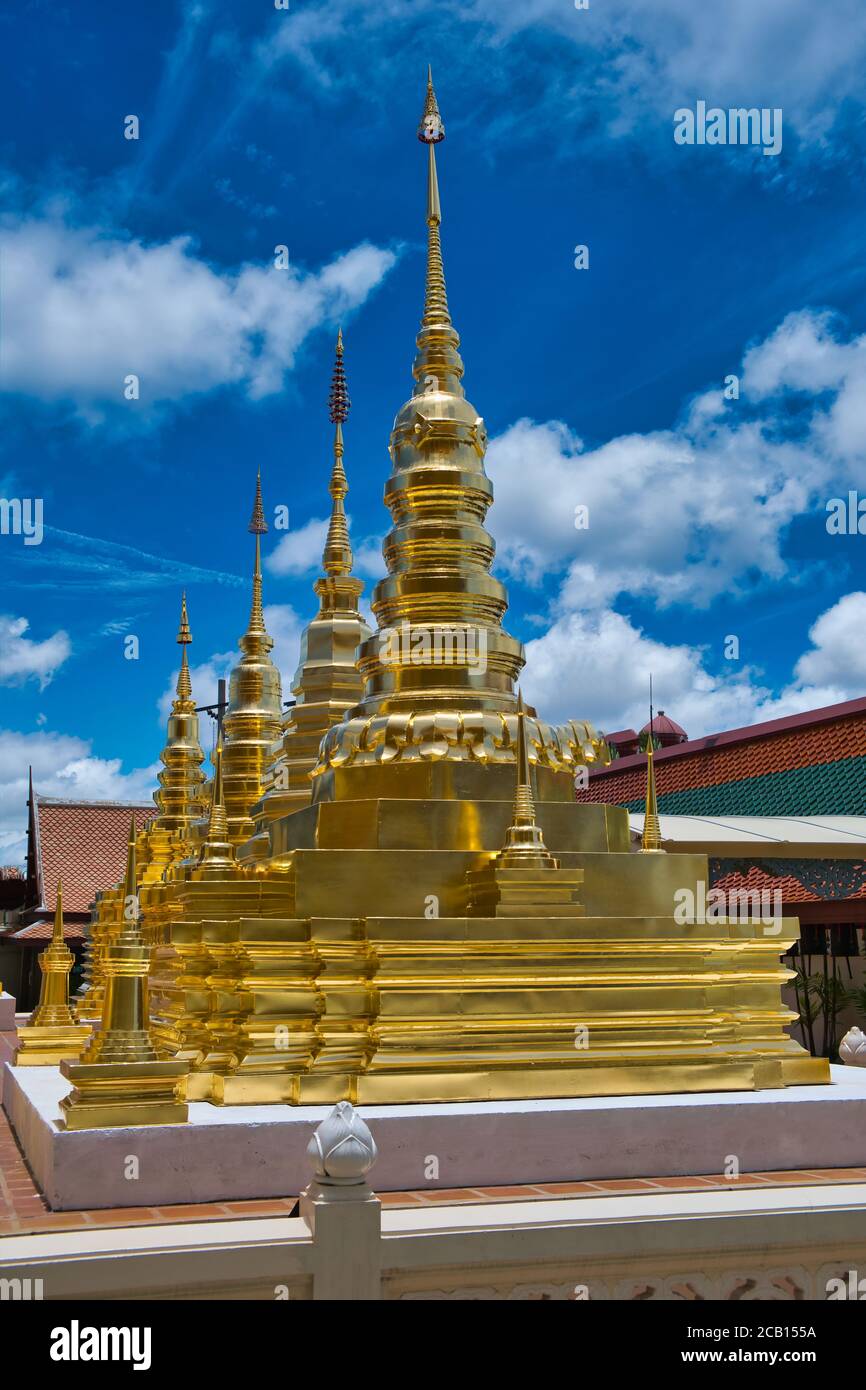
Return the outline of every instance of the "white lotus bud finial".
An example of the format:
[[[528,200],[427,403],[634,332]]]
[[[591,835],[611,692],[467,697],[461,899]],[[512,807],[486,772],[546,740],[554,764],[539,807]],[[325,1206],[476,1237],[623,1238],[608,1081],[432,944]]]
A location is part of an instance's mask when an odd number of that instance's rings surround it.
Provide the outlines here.
[[[317,1180],[322,1184],[347,1185],[363,1183],[377,1156],[377,1149],[369,1128],[348,1101],[341,1101],[317,1128],[307,1148],[307,1154],[313,1164]]]
[[[866,1067],[866,1036],[859,1027],[854,1026],[846,1033],[839,1046],[839,1055],[841,1060],[848,1065]]]

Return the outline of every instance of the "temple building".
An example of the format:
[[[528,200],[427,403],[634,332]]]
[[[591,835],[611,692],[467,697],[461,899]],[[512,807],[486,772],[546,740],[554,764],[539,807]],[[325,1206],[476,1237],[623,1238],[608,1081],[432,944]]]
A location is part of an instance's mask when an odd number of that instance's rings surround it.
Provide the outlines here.
[[[758,895],[781,902],[783,913],[800,919],[800,942],[793,961],[808,975],[823,970],[826,959],[849,991],[863,986],[863,960],[866,953],[866,699],[858,699],[692,740],[680,737],[682,729],[660,713],[653,721],[658,806],[663,847],[672,852],[708,854],[709,887],[730,894]],[[642,825],[647,763],[645,752],[623,753],[614,763],[590,767],[587,787],[575,790],[578,802],[622,805],[629,813],[635,843]],[[846,1025],[863,1022],[863,1013],[847,1003],[829,1036],[840,1036]],[[799,1013],[803,1001],[789,997]],[[640,731],[644,747],[649,725]]]

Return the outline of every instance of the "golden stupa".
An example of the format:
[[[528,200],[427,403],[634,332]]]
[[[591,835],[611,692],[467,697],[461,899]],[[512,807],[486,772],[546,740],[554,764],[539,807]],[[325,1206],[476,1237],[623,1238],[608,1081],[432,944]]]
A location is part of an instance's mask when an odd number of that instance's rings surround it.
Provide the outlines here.
[[[524,647],[503,629],[506,589],[490,572],[495,545],[484,524],[494,494],[484,468],[486,426],[465,395],[458,336],[449,313],[443,269],[435,146],[445,135],[431,81],[418,138],[428,146],[426,290],[410,398],[395,417],[384,500],[394,522],[382,548],[388,573],[371,595],[378,630],[371,635],[361,619],[344,508],[343,428],[348,408],[340,340],[330,410],[335,429],[331,522],[317,591],[321,608],[303,637],[294,708],[285,714],[263,614],[260,539],[266,528],[259,483],[251,528],[256,537],[252,610],[232,688],[206,819],[197,776],[200,750],[186,752],[182,795],[172,802],[172,838],[154,858],[148,841],[165,834],[167,809],[140,838],[142,931],[153,952],[150,986],[151,1032],[160,1053],[189,1065],[187,1098],[217,1103],[394,1103],[736,1090],[828,1081],[827,1060],[811,1058],[786,1031],[794,1016],[781,1002],[781,986],[792,976],[779,959],[798,937],[793,918],[775,935],[759,922],[736,920],[678,925],[674,894],[709,880],[705,856],[661,853],[652,770],[643,853],[634,852],[625,809],[574,803],[574,775],[608,751],[586,722],[551,727],[517,699]],[[116,934],[116,907],[107,894],[103,938]]]

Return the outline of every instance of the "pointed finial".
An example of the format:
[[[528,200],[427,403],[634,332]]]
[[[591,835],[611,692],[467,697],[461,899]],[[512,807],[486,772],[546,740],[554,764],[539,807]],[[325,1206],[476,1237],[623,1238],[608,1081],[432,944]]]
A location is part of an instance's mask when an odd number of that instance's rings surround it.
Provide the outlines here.
[[[520,687],[518,687],[518,702],[517,709],[518,731],[517,756],[518,786],[531,787],[530,772],[525,727],[525,708]]]
[[[251,637],[254,644],[259,644],[266,639],[266,647],[273,645],[265,629],[263,610],[261,560],[261,535],[267,532],[268,528],[264,514],[261,483],[261,469],[257,474],[257,479],[254,506],[248,530],[255,535],[255,552],[251,611],[247,632],[241,641],[241,645],[246,651]]]
[[[432,82],[432,67],[428,64],[428,72],[426,96],[424,109],[418,130],[418,139],[423,143],[432,144],[440,142],[445,138],[445,131]]]
[[[186,645],[192,643],[192,637],[189,625],[188,618],[186,595],[184,590],[182,594],[182,601],[179,631],[176,640],[178,644]]]
[[[52,946],[64,945],[63,920],[62,893],[62,881],[58,878],[57,889],[55,914],[52,935]]]
[[[647,786],[644,823],[641,853],[663,853],[656,791],[654,761],[653,730],[652,678],[650,674],[650,718],[647,736]]]
[[[257,480],[254,507],[248,529],[251,533],[260,534],[266,533],[268,529],[264,514],[262,498],[261,479],[261,469],[257,473]]]
[[[418,132],[418,139],[428,146],[427,212],[426,217],[428,232],[427,265],[424,308],[421,320],[421,330],[416,340],[418,351],[413,368],[413,376],[424,391],[436,390],[462,396],[463,364],[458,354],[459,336],[452,324],[448,305],[440,236],[441,210],[435,154],[435,147],[444,137],[445,132],[432,82],[432,75],[428,68],[428,80],[425,106]]]
[[[343,363],[343,349],[342,330],[339,328],[337,339],[329,400],[329,418],[333,424],[344,423],[348,416],[351,403],[348,394]]]
[[[124,884],[124,909],[131,897],[137,899],[137,874],[136,851],[137,830],[134,813],[131,817],[127,846],[127,855]]]
[[[181,665],[177,680],[175,705],[191,702],[192,689],[188,663],[187,646],[193,641],[189,625],[185,591],[182,596],[180,623],[178,634],[176,639],[177,643],[182,645],[182,652]]]
[[[141,914],[138,892],[136,847],[137,831],[134,812],[131,817],[127,848],[127,857],[121,906],[121,930],[117,939],[122,944],[139,944],[141,940],[140,918]]]
[[[329,486],[332,508],[323,554],[323,567],[326,574],[332,576],[349,576],[353,560],[344,508],[344,499],[349,490],[342,461],[344,450],[343,446],[342,425],[349,413],[350,403],[344,370],[342,334],[340,329],[338,334],[329,403],[329,418],[335,424],[334,459]]]

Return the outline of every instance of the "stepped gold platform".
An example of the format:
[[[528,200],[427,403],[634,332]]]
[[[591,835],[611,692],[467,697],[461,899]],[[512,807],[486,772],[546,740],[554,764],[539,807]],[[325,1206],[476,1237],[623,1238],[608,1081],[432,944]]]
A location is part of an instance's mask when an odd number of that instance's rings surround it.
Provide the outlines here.
[[[220,890],[222,910],[216,915],[212,884],[176,884],[179,914],[158,952],[151,985],[158,1032],[168,1049],[191,1060],[190,1097],[220,1104],[451,1101],[737,1090],[828,1081],[827,1061],[810,1058],[785,1031],[793,1016],[780,1002],[780,987],[791,975],[779,958],[798,937],[796,920],[785,920],[778,936],[759,923],[736,921],[679,926],[672,917],[676,890],[707,880],[707,860],[701,855],[643,855],[631,852],[625,810],[552,800],[553,784],[537,811],[546,843],[578,886],[585,916],[557,915],[555,905],[538,914],[483,916],[471,911],[471,875],[489,865],[500,848],[511,810],[509,802],[359,798],[317,803],[277,822],[273,832],[275,856],[266,866],[251,865]],[[492,770],[462,768],[462,779],[485,790]],[[452,774],[453,768],[422,768],[428,787]],[[357,774],[347,770],[340,779],[343,793]]]

